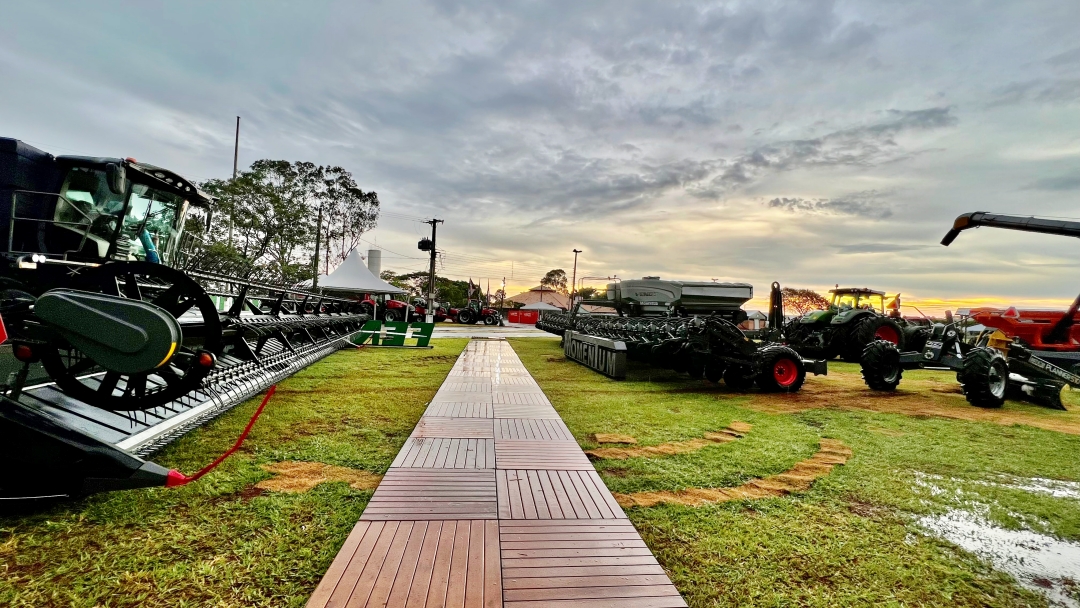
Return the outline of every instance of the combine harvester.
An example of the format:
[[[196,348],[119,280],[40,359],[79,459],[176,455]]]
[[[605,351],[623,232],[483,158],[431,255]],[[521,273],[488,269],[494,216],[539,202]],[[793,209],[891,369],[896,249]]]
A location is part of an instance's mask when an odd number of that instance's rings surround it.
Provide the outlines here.
[[[879,340],[867,346],[861,361],[863,377],[869,387],[875,390],[894,390],[901,380],[903,370],[927,367],[944,367],[955,371],[969,403],[981,407],[1001,407],[1008,396],[1027,399],[1042,405],[1064,410],[1061,396],[1066,387],[1080,387],[1080,335],[1075,320],[1080,304],[1079,295],[1067,311],[1018,311],[1014,309],[973,309],[972,319],[996,331],[975,345],[965,344],[961,338],[961,328],[951,320],[933,327],[930,337],[921,351],[902,352],[893,344]],[[990,227],[1047,234],[1080,237],[1080,222],[975,212],[959,216],[940,244],[949,246],[963,230],[981,227]]]
[[[715,382],[722,380],[733,390],[745,391],[756,385],[764,391],[795,392],[802,387],[807,371],[816,375],[828,373],[825,360],[805,360],[791,348],[777,343],[752,341],[738,328],[738,324],[748,318],[742,306],[753,297],[753,286],[746,283],[729,283],[662,281],[655,277],[607,284],[605,298],[584,301],[571,312],[544,312],[536,325],[540,329],[561,336],[568,330],[625,343],[628,357]],[[773,285],[770,321],[775,326],[783,317],[779,286]],[[613,309],[616,314],[590,314],[582,306],[597,306]]]
[[[130,159],[65,156],[55,157],[14,139],[0,138],[0,217],[8,221],[0,249],[0,455],[5,465],[0,477],[0,499],[80,496],[101,491],[182,484],[189,478],[144,459],[181,436],[308,365],[345,346],[368,318],[356,302],[189,269],[194,238],[182,238],[193,206],[210,222],[213,201],[187,180],[167,170]]]

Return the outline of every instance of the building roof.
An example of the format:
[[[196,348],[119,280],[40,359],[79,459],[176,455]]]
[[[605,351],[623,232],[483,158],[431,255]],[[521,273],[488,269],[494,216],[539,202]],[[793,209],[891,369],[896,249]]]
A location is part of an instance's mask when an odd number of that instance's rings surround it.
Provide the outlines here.
[[[525,292],[512,296],[506,298],[507,301],[515,302],[525,305],[541,302],[548,303],[560,308],[565,309],[569,307],[569,295],[558,292],[547,286],[538,286]]]
[[[563,310],[563,309],[546,301],[544,302],[538,302],[540,301],[528,304],[522,307],[522,309],[529,310]]]

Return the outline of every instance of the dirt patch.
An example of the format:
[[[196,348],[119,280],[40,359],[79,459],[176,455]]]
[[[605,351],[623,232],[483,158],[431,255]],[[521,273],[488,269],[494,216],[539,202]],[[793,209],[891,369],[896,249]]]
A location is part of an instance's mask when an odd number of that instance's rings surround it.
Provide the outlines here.
[[[672,442],[651,446],[628,448],[617,447],[607,448],[601,448],[584,451],[591,459],[624,459],[642,457],[660,457],[693,452],[714,443],[725,443],[741,438],[751,429],[752,425],[738,421],[734,421],[726,428],[717,432],[706,432],[703,437],[681,442]],[[619,443],[636,443],[635,439],[629,436],[615,435],[630,440]],[[597,437],[606,436],[598,433]]]
[[[884,428],[880,427],[868,427],[867,430],[874,433],[891,437],[901,437],[906,435],[906,433],[897,430]]]
[[[268,491],[261,487],[255,486],[249,486],[240,491],[238,495],[238,498],[246,502],[263,495]]]
[[[630,435],[607,433],[596,433],[589,436],[589,438],[597,443],[606,443],[625,444],[632,445],[637,443],[636,439]]]
[[[639,506],[649,507],[664,503],[698,506],[728,501],[777,497],[808,490],[815,480],[829,474],[834,466],[844,464],[852,454],[851,449],[838,440],[821,438],[819,451],[809,459],[798,462],[791,469],[779,474],[760,479],[754,479],[740,486],[731,488],[690,488],[678,491],[642,492],[630,494],[615,494],[616,501],[623,507]]]
[[[816,409],[866,410],[875,412],[900,414],[915,417],[934,417],[994,423],[1007,426],[1022,424],[1053,431],[1080,435],[1080,412],[1074,409],[1066,412],[1049,411],[1045,414],[1014,409],[1011,401],[1003,409],[988,409],[971,406],[965,399],[959,386],[952,378],[944,379],[905,381],[895,392],[870,391],[857,373],[832,372],[826,377],[817,377],[806,383],[798,393],[786,394],[754,394],[746,405],[761,412],[791,414]]]
[[[300,493],[309,491],[321,483],[334,482],[346,482],[353,488],[358,490],[373,489],[381,482],[382,476],[361,470],[314,462],[285,461],[261,466],[263,469],[276,475],[271,478],[257,483],[254,489],[288,493]]]

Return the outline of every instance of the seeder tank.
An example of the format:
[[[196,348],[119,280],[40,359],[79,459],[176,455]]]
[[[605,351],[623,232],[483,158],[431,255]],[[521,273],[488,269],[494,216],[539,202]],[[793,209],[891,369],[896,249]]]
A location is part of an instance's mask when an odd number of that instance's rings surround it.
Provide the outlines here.
[[[190,269],[197,248],[183,230],[193,207],[209,225],[213,201],[193,184],[171,171],[131,159],[51,155],[14,139],[0,138],[0,221],[6,229],[0,239],[0,447],[0,498],[65,497],[116,489],[170,485],[169,470],[144,459],[174,439],[266,389],[270,385],[346,345],[367,319],[357,302]]]

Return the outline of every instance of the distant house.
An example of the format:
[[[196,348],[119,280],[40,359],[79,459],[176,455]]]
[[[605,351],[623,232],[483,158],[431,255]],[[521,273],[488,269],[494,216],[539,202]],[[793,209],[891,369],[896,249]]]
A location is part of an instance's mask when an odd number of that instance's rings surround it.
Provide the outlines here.
[[[768,317],[762,312],[754,310],[754,311],[747,311],[748,318],[746,320],[739,324],[739,328],[745,330],[759,330],[765,328],[768,320]]]
[[[537,286],[525,292],[506,298],[506,302],[513,302],[522,305],[527,305],[542,302],[564,309],[568,309],[569,299],[569,295],[558,292],[547,286]]]

